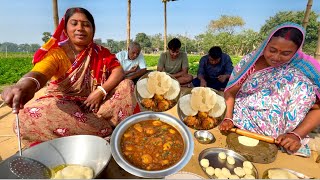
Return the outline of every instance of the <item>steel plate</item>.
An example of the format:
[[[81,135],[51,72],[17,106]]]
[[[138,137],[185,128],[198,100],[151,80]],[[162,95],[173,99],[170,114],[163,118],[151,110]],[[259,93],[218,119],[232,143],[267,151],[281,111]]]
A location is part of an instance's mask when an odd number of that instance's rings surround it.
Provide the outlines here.
[[[231,174],[235,174],[234,172],[234,168],[239,167],[243,167],[243,162],[248,160],[241,155],[237,153],[234,151],[223,148],[210,148],[203,150],[199,155],[198,162],[199,160],[199,164],[205,173],[207,174],[209,178],[213,179],[218,178],[214,175],[215,176],[210,176],[210,175],[206,173],[205,168],[200,165],[201,158],[202,159],[208,159],[209,161],[210,166],[214,167],[215,168],[221,168],[225,167],[225,168],[229,169],[229,170]],[[235,160],[235,164],[233,165],[228,164],[226,159],[224,160],[219,159],[218,155],[220,152],[224,152],[227,156],[232,156]],[[258,178],[258,172],[256,168],[252,162],[253,168],[253,173],[252,175],[256,178]]]

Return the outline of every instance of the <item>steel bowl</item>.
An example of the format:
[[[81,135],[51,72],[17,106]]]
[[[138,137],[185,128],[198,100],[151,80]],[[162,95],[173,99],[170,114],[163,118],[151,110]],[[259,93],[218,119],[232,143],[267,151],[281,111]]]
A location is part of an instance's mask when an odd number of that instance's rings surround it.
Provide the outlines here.
[[[111,155],[111,149],[109,143],[101,137],[90,135],[75,135],[73,136],[63,137],[48,141],[42,143],[27,149],[23,151],[22,156],[30,158],[36,160],[42,163],[46,166],[51,169],[60,165],[67,164],[76,164],[89,167],[93,169],[95,178],[100,174],[109,162]],[[17,179],[18,177],[14,176],[11,172],[9,168],[8,163],[10,163],[10,160],[20,155],[16,154],[1,163],[0,164],[0,178],[13,178]]]
[[[140,95],[137,90],[137,86],[135,86],[134,93],[136,99],[139,105],[141,111],[151,111],[153,110],[144,107],[141,103],[142,99],[143,99]],[[174,104],[173,102],[172,107],[164,111],[167,111],[174,107],[177,103],[179,99],[181,92],[181,88],[180,86],[180,91],[177,97],[174,99],[173,100]],[[138,81],[139,81],[143,79],[148,78],[148,74],[151,72],[145,74],[141,77],[140,77]],[[165,73],[168,75],[173,79],[177,81],[178,81],[177,79],[170,74],[169,73]]]
[[[187,126],[183,122],[176,118],[170,115],[164,113],[158,112],[154,112],[148,111],[150,112],[143,112],[130,116],[121,122],[115,129],[112,134],[110,143],[111,147],[111,151],[114,158],[118,165],[128,172],[136,176],[150,178],[162,178],[177,172],[183,168],[187,164],[191,158],[194,148],[194,144],[192,135]],[[138,168],[128,162],[124,157],[121,151],[120,141],[125,131],[132,125],[139,122],[145,120],[159,120],[169,124],[176,128],[180,133],[183,139],[184,143],[184,150],[182,158],[176,164],[172,166],[162,170],[158,170],[150,171]]]
[[[214,135],[210,132],[206,130],[197,130],[199,131],[195,131],[194,135],[198,142],[202,144],[207,144],[211,143],[215,141]]]
[[[188,116],[186,115],[185,115],[182,111],[180,107],[180,104],[178,100],[177,107],[177,111],[178,115],[181,120],[181,121],[185,121],[183,120]],[[213,127],[213,128],[215,127],[222,122],[223,118],[225,117],[226,109],[225,109],[224,113],[219,117],[216,118],[218,121],[217,125]],[[213,91],[218,95],[223,96],[221,97],[225,97],[223,95],[223,92],[218,91],[214,89],[210,88]],[[184,94],[180,96],[182,97],[186,95],[191,94],[192,89],[189,89],[183,93]],[[199,128],[198,128],[190,127],[197,130],[203,130]]]

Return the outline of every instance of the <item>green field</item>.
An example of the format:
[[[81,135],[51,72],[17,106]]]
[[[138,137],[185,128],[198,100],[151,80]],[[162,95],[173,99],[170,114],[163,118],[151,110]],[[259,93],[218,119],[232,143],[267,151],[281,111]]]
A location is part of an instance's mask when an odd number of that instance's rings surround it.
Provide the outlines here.
[[[0,53],[0,86],[4,86],[7,85],[17,82],[19,79],[21,77],[26,73],[31,70],[32,66],[32,54],[22,53],[8,53],[7,55],[4,53]],[[199,59],[200,61],[201,56],[197,55],[188,55],[190,68],[189,71],[191,74],[195,75],[197,71],[198,67]],[[159,55],[145,55],[145,57],[148,69],[156,69],[157,64],[159,57]],[[240,59],[240,57],[232,57],[233,64],[236,64]],[[1,87],[0,87],[0,91],[1,91]]]

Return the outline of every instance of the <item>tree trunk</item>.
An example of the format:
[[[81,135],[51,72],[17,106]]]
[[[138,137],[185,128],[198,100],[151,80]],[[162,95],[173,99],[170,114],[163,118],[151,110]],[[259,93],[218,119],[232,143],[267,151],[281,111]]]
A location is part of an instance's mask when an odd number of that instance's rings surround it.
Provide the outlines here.
[[[307,25],[309,21],[309,16],[311,11],[312,3],[313,5],[313,0],[308,0],[308,3],[307,4],[305,13],[303,21],[303,26],[306,30],[307,26]]]
[[[128,0],[127,15],[127,50],[128,48],[130,43],[130,39],[131,23],[131,0]]]
[[[319,24],[318,31],[318,37],[317,46],[316,50],[315,57],[318,61],[320,64],[320,26]]]
[[[55,29],[57,28],[59,23],[58,8],[58,2],[57,1],[59,0],[52,0],[53,6],[53,17]]]
[[[166,49],[167,45],[167,18],[166,9],[167,1],[165,0],[163,0],[164,6],[164,52],[165,52],[167,48]]]

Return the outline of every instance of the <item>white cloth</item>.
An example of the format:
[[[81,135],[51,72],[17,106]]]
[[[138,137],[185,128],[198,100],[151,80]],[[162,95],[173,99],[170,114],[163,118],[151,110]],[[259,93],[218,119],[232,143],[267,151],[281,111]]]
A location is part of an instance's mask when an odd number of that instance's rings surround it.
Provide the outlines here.
[[[119,61],[121,65],[124,70],[124,71],[128,71],[133,67],[136,65],[138,65],[138,66],[137,70],[141,69],[145,69],[146,67],[146,63],[143,55],[141,52],[139,55],[136,59],[132,60],[129,59],[128,55],[128,51],[124,50],[126,51],[121,51],[116,54],[116,56]]]

